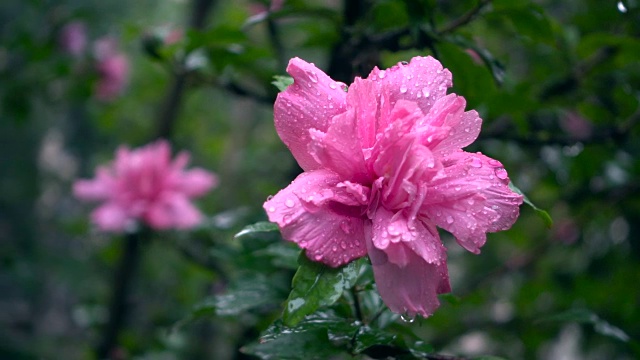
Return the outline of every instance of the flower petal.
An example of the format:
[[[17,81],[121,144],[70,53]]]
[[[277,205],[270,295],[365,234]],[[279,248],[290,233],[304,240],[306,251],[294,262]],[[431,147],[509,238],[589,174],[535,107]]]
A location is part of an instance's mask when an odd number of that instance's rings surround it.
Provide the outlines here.
[[[284,239],[297,243],[301,248],[306,249],[307,256],[314,261],[320,261],[334,268],[366,255],[366,247],[364,241],[363,221],[361,217],[365,207],[359,203],[358,197],[352,194],[353,187],[342,185],[337,174],[326,170],[317,170],[303,173],[286,188],[264,203],[269,220],[278,224]]]
[[[404,249],[413,251],[416,254],[429,263],[439,264],[446,261],[446,249],[440,240],[437,230],[432,223],[413,218],[404,211],[399,211],[394,213],[382,207],[377,209],[375,217],[372,220],[372,241],[375,247],[386,252],[391,262],[397,265],[405,266],[409,258],[400,250]],[[393,245],[401,242],[405,244],[406,248],[400,248]]]
[[[176,179],[177,184],[175,190],[182,193],[188,197],[199,197],[218,185],[218,179],[216,175],[203,169],[198,168],[194,168],[187,171],[182,171]]]
[[[423,204],[421,213],[429,217],[435,223],[454,235],[461,246],[474,253],[479,253],[486,240],[486,233],[509,229],[519,215],[519,206],[523,201],[522,196],[513,192],[508,186],[509,181],[506,172],[499,161],[487,157],[479,153],[475,154],[459,151],[445,159],[443,175],[430,181],[430,191]]]
[[[167,229],[171,228],[184,229],[190,228],[198,224],[202,221],[202,215],[185,196],[178,193],[165,193],[162,197],[152,204],[144,215],[144,217],[149,226],[155,229]]]
[[[286,70],[294,78],[294,82],[287,89],[279,94],[274,105],[274,120],[276,129],[281,139],[291,151],[298,164],[305,170],[313,170],[322,167],[317,162],[308,152],[308,145],[310,141],[309,129],[314,128],[322,132],[326,132],[332,118],[346,110],[346,93],[340,85],[334,81],[322,71],[313,65],[298,58],[292,58]]]
[[[389,94],[388,101],[393,104],[402,99],[409,100],[417,103],[424,114],[427,114],[436,100],[445,95],[448,88],[452,86],[452,76],[449,70],[443,68],[440,62],[431,56],[426,57],[414,57],[409,64],[404,64],[400,63],[386,70],[380,70],[375,67],[366,80],[377,81],[381,83],[381,93]]]
[[[478,136],[481,129],[482,121],[475,109],[464,113],[466,102],[464,98],[454,94],[450,94],[441,98],[437,99],[430,111],[424,119],[422,126],[426,126],[432,130],[425,133],[422,138],[427,139],[427,143],[434,153],[440,156],[446,156],[453,152],[463,148],[473,142]],[[443,129],[447,132],[443,134],[439,129]]]
[[[115,184],[115,180],[106,167],[99,167],[96,171],[96,177],[91,180],[78,180],[74,182],[73,187],[74,196],[78,198],[78,199],[91,201],[96,200],[105,200],[109,198],[113,195]]]
[[[365,183],[370,180],[368,174],[364,159],[363,153],[359,143],[354,140],[354,136],[357,132],[356,125],[356,117],[354,111],[349,110],[341,114],[334,116],[327,132],[325,133],[315,129],[310,130],[311,141],[309,145],[309,152],[314,158],[319,163],[325,168],[331,170],[340,175],[342,179],[358,182]]]
[[[91,214],[92,221],[102,230],[105,231],[121,232],[127,229],[133,223],[133,219],[129,215],[124,208],[115,203],[108,202],[94,210]]]
[[[411,317],[418,315],[428,318],[439,306],[437,294],[450,292],[449,279],[445,260],[439,264],[429,263],[420,257],[403,242],[391,244],[384,250],[378,249],[371,240],[371,236],[367,236],[367,242],[368,254],[371,260],[377,287],[383,301],[393,312],[407,315]],[[402,265],[391,262],[389,257],[392,253],[397,254],[401,252],[406,259]]]

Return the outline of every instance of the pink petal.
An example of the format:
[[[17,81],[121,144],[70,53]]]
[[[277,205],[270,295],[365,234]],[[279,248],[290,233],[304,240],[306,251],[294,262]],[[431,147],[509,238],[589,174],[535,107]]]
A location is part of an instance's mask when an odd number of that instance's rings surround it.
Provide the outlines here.
[[[313,65],[298,58],[292,58],[286,70],[294,78],[294,82],[287,89],[279,94],[274,105],[274,120],[276,129],[281,139],[290,150],[300,166],[305,170],[319,169],[321,165],[308,153],[308,145],[310,141],[309,129],[313,128],[323,132],[327,132],[331,119],[335,116],[345,111],[346,105],[346,93],[341,86],[330,78],[322,71]]]
[[[368,174],[363,155],[362,149],[357,141],[354,141],[354,136],[357,132],[355,114],[351,109],[341,114],[335,116],[332,121],[326,134],[318,130],[314,129],[310,130],[311,141],[309,144],[309,152],[314,158],[323,168],[331,170],[341,176],[341,178],[357,182],[365,183],[370,180]]]
[[[389,94],[388,101],[393,104],[402,99],[409,100],[417,103],[424,114],[427,114],[437,99],[444,96],[448,88],[452,86],[452,76],[449,70],[443,68],[439,61],[430,56],[426,57],[414,57],[407,66],[400,63],[386,70],[380,70],[375,67],[366,80],[376,81],[381,84],[381,93],[385,93]]]
[[[515,193],[508,187],[509,181],[506,172],[500,162],[480,154],[474,154],[460,151],[453,154],[444,160],[444,175],[431,181],[429,194],[423,204],[422,213],[429,217],[436,224],[454,235],[461,246],[474,253],[479,253],[486,240],[486,233],[510,228],[517,218],[519,213],[519,206],[522,202],[522,196]]]
[[[125,209],[117,204],[108,202],[93,211],[91,215],[92,220],[101,230],[105,231],[120,232],[124,231],[133,223],[134,219],[131,218]]]
[[[424,124],[435,130],[423,135],[423,138],[428,139],[430,135],[436,139],[427,142],[434,153],[441,156],[445,156],[470,144],[477,138],[480,132],[482,121],[475,110],[464,112],[466,102],[464,98],[454,94],[450,94],[437,100],[424,120]],[[446,136],[444,138],[438,130],[440,128],[446,130]]]
[[[176,186],[176,190],[191,198],[195,197],[199,197],[203,195],[213,188],[217,186],[218,182],[218,179],[216,175],[203,169],[198,168],[194,168],[187,171],[183,171],[178,177]]]
[[[172,193],[166,193],[149,207],[144,217],[150,227],[159,230],[172,228],[183,229],[189,229],[199,224],[202,220],[202,216],[198,209],[194,207],[188,199],[180,194]]]
[[[347,95],[348,108],[355,110],[357,121],[357,136],[361,149],[367,149],[373,147],[379,127],[377,115],[378,111],[379,96],[380,92],[379,90],[380,84],[376,82],[364,80],[360,78],[355,78],[354,82],[350,86]]]
[[[91,201],[94,200],[104,200],[111,197],[115,189],[115,181],[110,174],[108,169],[104,167],[99,167],[96,171],[96,177],[91,180],[78,180],[73,183],[73,193],[78,199]]]
[[[303,173],[286,188],[265,202],[264,206],[270,221],[278,224],[284,239],[297,243],[301,248],[306,249],[307,256],[314,261],[320,261],[334,268],[366,255],[366,248],[364,242],[363,221],[360,216],[364,210],[357,196],[352,195],[352,191],[358,188],[341,183],[337,174],[326,170],[318,170]]]
[[[447,270],[446,261],[437,264],[427,262],[419,256],[403,242],[391,244],[384,250],[378,249],[367,235],[367,242],[368,254],[371,260],[377,287],[384,303],[394,312],[411,316],[419,315],[426,317],[430,316],[439,306],[437,294],[451,292]],[[393,254],[397,258],[399,252],[406,258],[403,264],[396,264],[390,261],[389,254]]]
[[[375,248],[386,251],[390,262],[404,267],[409,259],[402,250],[409,250],[418,255],[425,261],[429,263],[439,264],[446,261],[446,249],[441,242],[436,228],[432,223],[413,218],[404,211],[392,212],[380,206],[376,212],[375,216],[372,220],[372,241]],[[402,242],[407,247],[398,247],[393,245]]]

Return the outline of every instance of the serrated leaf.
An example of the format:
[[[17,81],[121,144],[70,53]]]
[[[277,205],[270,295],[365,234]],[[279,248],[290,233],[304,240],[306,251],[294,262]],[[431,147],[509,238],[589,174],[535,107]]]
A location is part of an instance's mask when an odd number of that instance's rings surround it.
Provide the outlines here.
[[[523,196],[524,202],[532,208],[536,213],[544,222],[547,227],[550,228],[553,226],[553,221],[551,217],[548,212],[544,210],[539,208],[531,202],[529,198],[511,181],[509,184],[510,189],[519,194]]]
[[[246,226],[240,231],[234,235],[234,238],[238,238],[249,235],[257,233],[278,231],[279,229],[276,223],[266,222],[259,222]]]
[[[279,91],[285,91],[288,87],[289,85],[293,84],[294,81],[292,77],[288,76],[276,75],[274,75],[274,79],[275,80],[270,83],[277,87]]]
[[[292,281],[292,290],[286,302],[283,317],[284,324],[288,326],[294,326],[298,323],[307,315],[312,313],[322,306],[329,306],[336,302],[340,297],[344,290],[353,286],[358,276],[362,262],[362,260],[354,261],[340,268],[332,268],[323,264],[309,260],[303,252],[298,259],[300,265]]]

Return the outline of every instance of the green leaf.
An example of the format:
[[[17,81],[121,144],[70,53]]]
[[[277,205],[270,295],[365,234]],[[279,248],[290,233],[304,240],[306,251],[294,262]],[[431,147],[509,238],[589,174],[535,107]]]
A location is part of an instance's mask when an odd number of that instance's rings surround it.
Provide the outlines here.
[[[526,204],[533,208],[536,213],[544,222],[547,227],[550,228],[553,226],[553,221],[551,217],[548,212],[544,210],[539,208],[531,202],[529,198],[511,181],[508,186],[515,192],[523,196],[523,199]]]
[[[300,266],[293,278],[292,283],[292,290],[286,302],[283,317],[284,324],[288,326],[294,326],[298,323],[307,315],[312,313],[322,306],[329,306],[336,302],[340,297],[344,290],[353,286],[357,278],[362,264],[362,260],[354,261],[340,268],[332,268],[320,263],[309,260],[304,253],[301,253],[298,262]]]
[[[571,309],[564,312],[543,318],[538,321],[543,322],[573,322],[591,324],[593,325],[596,332],[602,335],[617,339],[623,342],[628,342],[632,339],[624,331],[602,319],[597,315],[591,311],[586,309]]]
[[[252,235],[256,233],[269,232],[278,231],[279,229],[276,223],[266,222],[259,222],[249,225],[245,226],[242,230],[234,235],[234,238],[238,238],[249,235]]]
[[[274,79],[271,83],[279,89],[279,91],[285,91],[289,85],[293,84],[294,81],[292,77],[288,76],[276,75],[274,75]]]
[[[472,360],[506,360],[506,359],[501,357],[490,355],[484,355],[480,356],[472,358]]]
[[[354,347],[353,351],[356,353],[359,353],[373,346],[380,345],[389,345],[393,344],[397,336],[394,334],[389,333],[381,329],[376,328],[372,328],[368,326],[362,326],[357,332],[355,336],[354,343]]]
[[[308,359],[315,360],[322,360],[331,358],[343,352],[343,350],[333,344],[329,339],[325,330],[319,329],[318,330],[295,333],[286,333],[270,341],[265,341],[261,340],[250,344],[241,348],[241,352],[246,354],[253,355],[264,360],[304,360]]]
[[[532,4],[513,6],[505,7],[495,11],[494,13],[498,14],[511,21],[518,33],[535,41],[543,42],[549,44],[553,44],[554,40],[554,35],[550,20],[546,15],[542,7]]]

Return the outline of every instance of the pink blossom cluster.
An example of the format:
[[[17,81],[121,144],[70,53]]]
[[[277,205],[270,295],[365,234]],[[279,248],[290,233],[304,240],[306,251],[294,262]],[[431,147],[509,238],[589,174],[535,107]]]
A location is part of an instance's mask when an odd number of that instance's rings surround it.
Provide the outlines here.
[[[374,69],[366,79],[357,78],[349,87],[332,79],[312,64],[297,58],[290,60],[287,70],[295,82],[278,95],[274,108],[275,129],[304,171],[287,187],[265,202],[264,207],[270,220],[278,224],[285,239],[297,243],[310,259],[336,267],[366,255],[370,257],[378,290],[383,300],[393,312],[410,315],[430,316],[440,304],[436,295],[450,291],[445,249],[436,227],[448,230],[463,248],[477,254],[486,241],[486,233],[509,229],[518,217],[522,196],[510,190],[508,175],[501,163],[480,153],[471,153],[461,150],[477,138],[482,122],[476,110],[465,111],[465,98],[445,92],[452,84],[452,74],[433,57],[415,57],[408,63],[400,63],[386,70]]]
[[[172,162],[169,142],[160,140],[160,141],[132,150],[122,146],[116,152],[115,161],[111,164],[97,168],[95,178],[88,180],[77,180],[72,187],[76,197],[82,200],[103,202],[91,215],[92,221],[103,231],[120,232],[134,230],[140,221],[154,229],[187,229],[198,225],[202,219],[202,215],[198,209],[191,204],[190,199],[200,197],[217,185],[218,180],[215,174],[199,168],[184,170],[189,161],[189,153],[180,152]]]
[[[96,69],[98,73],[98,80],[95,87],[95,95],[98,100],[105,101],[111,101],[118,97],[124,89],[128,80],[129,74],[129,61],[127,56],[123,53],[119,51],[116,40],[110,37],[104,37],[96,41],[94,45],[94,55],[96,59]]]

